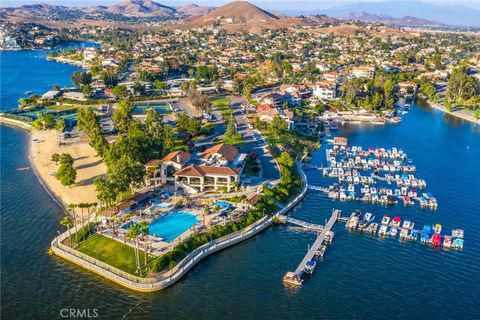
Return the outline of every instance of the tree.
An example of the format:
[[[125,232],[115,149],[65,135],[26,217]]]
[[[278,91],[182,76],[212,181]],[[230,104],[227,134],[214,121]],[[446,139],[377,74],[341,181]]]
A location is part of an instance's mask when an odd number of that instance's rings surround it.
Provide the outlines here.
[[[112,89],[112,93],[118,98],[125,98],[129,96],[129,92],[127,87],[124,85],[117,85]]]
[[[57,118],[58,118],[55,114],[51,113],[40,113],[37,117],[37,119],[32,122],[32,126],[36,129],[50,129],[54,128],[57,122]]]
[[[186,132],[191,134],[194,136],[198,135],[200,131],[201,127],[201,121],[197,119],[194,117],[190,117],[184,112],[177,115],[177,126],[180,131]]]
[[[163,140],[163,127],[164,127],[162,118],[159,113],[152,109],[148,109],[147,111],[145,123],[146,130],[150,140],[150,145],[149,149],[151,150],[151,154],[150,158],[154,158],[162,156]]]
[[[138,95],[143,95],[145,92],[145,86],[139,82],[138,81],[134,83],[132,87],[135,93],[140,94]]]
[[[51,157],[51,161],[53,161],[57,164],[60,160],[60,154],[56,153],[53,153]]]
[[[188,70],[189,78],[191,79],[193,76],[195,72],[193,68],[189,68]]]
[[[71,247],[73,247],[72,243],[71,232],[71,228],[74,225],[71,220],[68,216],[65,216],[60,222],[60,224],[64,226],[68,229],[69,237],[69,242]]]
[[[107,72],[102,75],[103,82],[104,80],[105,87],[110,88],[111,88],[115,87],[118,83],[118,77],[116,73],[111,72]]]
[[[74,184],[75,182],[76,177],[77,173],[73,166],[73,164],[68,162],[62,162],[62,160],[60,166],[55,176],[55,177],[60,181],[62,185],[66,186],[70,186]]]
[[[149,229],[150,223],[147,221],[141,221],[140,224],[140,231],[141,233],[144,237],[144,265],[146,268],[147,264],[147,260],[148,244]]]
[[[135,242],[134,253],[135,254],[136,272],[139,273],[140,271],[139,248],[138,243],[139,243],[138,239],[140,235],[140,228],[139,224],[135,223],[134,222],[127,230],[127,239],[133,240]]]
[[[167,85],[163,82],[160,80],[158,79],[154,81],[154,87],[158,90],[163,90],[167,88]]]
[[[426,82],[420,86],[420,89],[421,93],[422,93],[429,98],[432,98],[435,94],[436,92],[435,87],[432,83],[428,82]]]
[[[78,71],[75,71],[71,77],[71,80],[74,84],[77,89],[81,89],[83,85],[90,85],[92,82],[92,74],[86,71],[82,72]]]
[[[92,98],[93,94],[91,86],[89,84],[85,84],[83,85],[82,86],[82,92],[85,98],[89,100]]]
[[[118,193],[119,193],[116,187],[112,181],[103,177],[99,177],[94,180],[94,183],[96,187],[97,197],[100,200],[108,207],[111,207],[114,203],[117,198]]]
[[[285,132],[288,128],[288,124],[285,119],[284,119],[278,115],[275,115],[272,120],[269,124],[269,131],[278,137]]]
[[[358,78],[354,78],[356,79],[350,79],[346,81],[345,82],[342,86],[341,89],[343,92],[348,103],[352,103],[361,91],[361,87],[363,83],[362,79]]]
[[[113,114],[113,116],[114,126],[116,130],[123,133],[127,131],[130,121],[132,120],[131,113],[133,110],[133,105],[127,100],[121,100],[117,108]]]
[[[163,129],[163,134],[162,138],[163,142],[163,155],[165,155],[172,151],[174,147],[174,137],[172,128],[170,126],[166,125]]]
[[[390,78],[383,83],[384,97],[384,107],[388,109],[393,108],[394,103],[393,92],[395,86],[392,80]]]
[[[466,67],[460,66],[461,67],[454,68],[449,78],[448,82],[446,95],[449,100],[454,102],[458,102],[461,100],[466,100],[470,98],[476,94],[478,89],[478,81],[473,77],[468,75],[466,71]]]
[[[480,108],[478,108],[473,112],[473,116],[476,121],[478,121],[480,117]]]
[[[58,84],[54,84],[52,89],[55,91],[59,91],[60,89],[60,88]]]
[[[188,81],[182,81],[180,87],[180,88],[185,95],[187,93],[189,88],[189,84]]]
[[[211,109],[212,104],[208,97],[202,93],[194,90],[190,90],[188,93],[188,97],[191,105],[195,107],[198,110],[203,112],[206,111],[210,111]]]

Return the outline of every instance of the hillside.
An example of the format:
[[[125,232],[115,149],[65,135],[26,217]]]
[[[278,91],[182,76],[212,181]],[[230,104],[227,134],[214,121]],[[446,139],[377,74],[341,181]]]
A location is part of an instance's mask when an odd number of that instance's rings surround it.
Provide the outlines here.
[[[176,13],[176,9],[166,6],[157,3],[150,0],[125,0],[109,7],[105,10],[111,13],[124,15],[127,16],[150,16],[167,17],[172,16]]]
[[[432,26],[434,25],[439,26],[444,24],[440,22],[434,21],[408,16],[397,18],[386,15],[378,15],[362,11],[356,12],[351,12],[347,14],[340,17],[340,19],[345,20],[353,20],[365,22],[378,22],[387,24],[391,25],[406,26],[424,26],[428,25]]]
[[[189,4],[182,6],[176,7],[177,12],[178,12],[187,16],[197,16],[204,15],[216,9],[213,7],[200,6],[192,3],[193,4]]]
[[[278,20],[279,18],[272,14],[246,1],[234,1],[212,11],[206,15],[200,16],[187,22],[187,25],[197,27],[208,25],[214,22],[238,24],[253,23],[259,23],[274,20]]]

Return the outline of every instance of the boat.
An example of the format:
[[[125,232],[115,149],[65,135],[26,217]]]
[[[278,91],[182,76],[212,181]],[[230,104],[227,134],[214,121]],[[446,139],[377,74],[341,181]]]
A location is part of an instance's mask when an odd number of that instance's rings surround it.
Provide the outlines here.
[[[358,228],[359,231],[363,231],[366,227],[367,225],[367,221],[363,219],[359,221]]]
[[[453,242],[451,247],[454,249],[463,249],[463,246],[464,240],[460,238],[456,238]]]
[[[400,226],[401,218],[399,216],[395,216],[392,221],[392,227],[396,227],[396,228]]]
[[[303,279],[298,275],[293,272],[287,272],[287,273],[283,278],[283,282],[287,284],[291,284],[299,286],[302,285],[303,281]]]
[[[393,227],[390,229],[390,236],[395,237],[397,235],[398,231],[398,229]]]
[[[418,232],[416,230],[412,230],[409,236],[409,240],[416,241],[418,240]]]
[[[326,246],[324,245],[320,245],[318,249],[316,250],[315,254],[318,258],[322,258],[324,255],[326,250]]]
[[[456,229],[452,230],[452,237],[459,238],[463,238],[464,236],[464,230],[462,229]]]
[[[405,219],[403,223],[402,228],[407,229],[413,229],[414,225],[415,224],[410,221],[411,220]]]
[[[434,234],[433,235],[431,241],[432,246],[437,247],[439,247],[441,243],[441,235],[437,233],[436,233]]]
[[[409,231],[406,229],[402,229],[400,233],[400,238],[401,240],[405,240],[409,238],[408,237]]]
[[[33,94],[33,91],[26,91],[25,93],[26,95],[30,95]]]
[[[363,218],[365,220],[369,223],[375,219],[375,216],[371,213],[367,212],[367,214],[366,212]]]
[[[16,168],[16,171],[22,171],[29,170],[32,168],[28,167],[18,167],[20,168]]]
[[[425,244],[426,243],[430,242],[430,236],[431,226],[429,225],[424,225],[421,235],[421,242]]]
[[[316,267],[316,262],[312,260],[311,261],[307,261],[305,265],[304,271],[308,274],[313,274],[314,271]]]
[[[450,248],[452,244],[452,237],[450,236],[444,236],[443,247],[446,248]]]
[[[381,237],[385,237],[387,235],[388,227],[387,225],[382,225],[379,230],[378,235]]]
[[[324,242],[327,243],[332,243],[334,236],[334,232],[332,231],[327,231],[326,234]]]
[[[433,230],[436,234],[440,234],[442,229],[442,225],[440,224],[436,224],[433,226]]]
[[[388,225],[390,221],[390,217],[388,215],[384,215],[384,216],[381,223],[383,224],[381,225]]]

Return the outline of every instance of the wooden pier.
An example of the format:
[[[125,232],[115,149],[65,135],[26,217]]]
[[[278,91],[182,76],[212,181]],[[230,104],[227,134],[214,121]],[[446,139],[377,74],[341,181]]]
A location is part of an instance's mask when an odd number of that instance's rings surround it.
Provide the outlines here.
[[[327,193],[329,192],[328,188],[318,186],[308,185],[308,188],[314,190],[321,191]]]
[[[316,224],[306,222],[301,220],[290,217],[287,217],[286,219],[286,223],[287,222],[309,229],[317,231],[321,231],[325,228],[323,227],[325,226]]]
[[[310,248],[305,256],[295,271],[295,275],[302,275],[305,268],[307,262],[313,260],[315,253],[318,249],[323,243],[325,239],[327,232],[330,231],[340,216],[341,210],[334,210],[331,216],[326,224],[322,230],[319,234],[317,238]]]

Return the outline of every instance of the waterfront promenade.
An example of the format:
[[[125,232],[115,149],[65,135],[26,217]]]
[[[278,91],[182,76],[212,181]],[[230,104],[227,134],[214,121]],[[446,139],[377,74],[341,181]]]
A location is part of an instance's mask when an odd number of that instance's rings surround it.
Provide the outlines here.
[[[130,289],[143,292],[151,292],[160,290],[172,285],[182,278],[187,272],[201,260],[213,253],[228,247],[252,237],[272,225],[274,218],[286,214],[303,199],[307,192],[307,178],[304,172],[300,161],[296,161],[296,165],[299,171],[302,182],[302,188],[300,193],[291,201],[272,216],[266,216],[258,221],[243,229],[212,241],[194,250],[172,269],[164,273],[143,278],[127,273],[91,257],[67,246],[62,243],[68,236],[68,232],[59,235],[52,240],[51,247],[53,253],[82,267],[98,274],[110,280]]]

